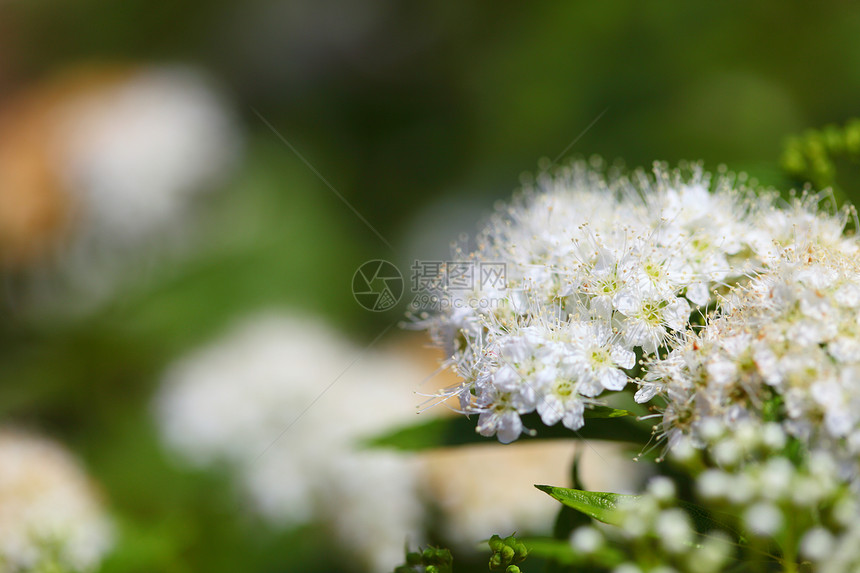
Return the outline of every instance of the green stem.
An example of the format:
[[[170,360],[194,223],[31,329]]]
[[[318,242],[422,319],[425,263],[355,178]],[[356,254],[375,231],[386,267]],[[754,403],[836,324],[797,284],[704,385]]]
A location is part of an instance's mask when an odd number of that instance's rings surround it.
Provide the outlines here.
[[[790,520],[787,529],[782,549],[783,564],[784,568],[784,573],[797,573],[798,569],[797,562],[797,534],[795,520]],[[784,512],[785,516],[789,512]]]

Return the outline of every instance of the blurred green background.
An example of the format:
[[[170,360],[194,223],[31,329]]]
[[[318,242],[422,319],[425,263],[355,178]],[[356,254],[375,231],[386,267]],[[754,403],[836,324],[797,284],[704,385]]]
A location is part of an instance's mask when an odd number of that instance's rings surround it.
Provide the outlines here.
[[[279,535],[261,527],[237,505],[226,476],[175,469],[159,442],[151,413],[151,397],[167,364],[216,334],[237,317],[257,309],[285,305],[314,311],[367,343],[403,309],[371,314],[357,306],[349,291],[353,272],[365,259],[386,258],[407,266],[413,256],[444,255],[448,244],[517,187],[521,173],[536,170],[540,157],[554,159],[573,142],[569,155],[597,155],[646,168],[653,161],[702,160],[709,169],[723,164],[781,188],[799,185],[779,168],[784,138],[830,123],[843,124],[858,113],[860,98],[860,8],[848,1],[687,3],[679,0],[499,3],[482,2],[430,3],[248,0],[107,1],[6,0],[0,3],[0,97],[9,97],[59,71],[81,63],[181,63],[199,66],[219,81],[240,119],[245,139],[242,161],[228,181],[202,202],[194,219],[201,245],[180,262],[148,263],[115,300],[83,315],[19,307],[14,296],[6,297],[0,319],[0,410],[5,421],[39,428],[78,451],[105,492],[123,533],[122,542],[105,563],[104,572],[249,572],[349,570],[330,541],[313,527]],[[256,115],[262,115],[395,247],[392,252]],[[847,170],[841,187],[856,198],[855,176]]]

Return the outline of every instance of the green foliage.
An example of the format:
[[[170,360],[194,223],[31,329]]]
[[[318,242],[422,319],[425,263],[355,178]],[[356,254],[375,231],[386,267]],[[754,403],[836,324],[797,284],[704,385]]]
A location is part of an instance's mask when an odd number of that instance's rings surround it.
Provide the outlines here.
[[[489,560],[489,571],[493,572],[516,573],[520,573],[520,569],[518,565],[526,559],[529,553],[527,547],[513,535],[507,537],[503,539],[498,535],[493,535],[488,542],[492,554]]]
[[[818,130],[808,130],[803,135],[786,138],[780,165],[791,175],[799,179],[812,182],[817,188],[831,187],[836,185],[837,166],[835,160],[841,158],[857,163],[860,159],[860,117],[847,122],[844,126],[828,125]]]
[[[435,448],[484,443],[495,443],[496,439],[482,436],[475,431],[475,420],[461,416],[455,417],[433,418],[425,422],[399,428],[379,436],[371,437],[363,443],[366,447],[394,449],[404,451],[419,451]],[[650,435],[650,427],[632,421],[632,412],[601,406],[596,406],[585,411],[585,417],[588,421],[584,427],[574,432],[561,425],[549,427],[543,425],[536,414],[529,414],[522,417],[524,425],[535,428],[534,436],[523,435],[523,439],[589,439],[636,443],[645,443]]]
[[[405,563],[395,568],[393,573],[452,573],[453,558],[450,550],[443,548],[429,547],[421,551],[411,552],[407,550]]]
[[[604,492],[590,492],[582,490],[544,485],[535,485],[536,488],[546,493],[566,506],[570,507],[596,520],[609,524],[618,525],[617,514],[617,506],[620,501],[634,499],[638,496],[634,496]]]
[[[503,538],[498,535],[493,535],[487,542],[492,553],[489,559],[488,570],[492,572],[515,573],[521,573],[519,566],[528,556],[529,552],[527,546],[513,535]],[[428,547],[419,551],[407,551],[404,564],[396,567],[393,573],[452,573],[453,559],[451,552],[446,548]]]
[[[567,539],[570,534],[576,527],[590,523],[589,518],[580,512],[563,504],[560,509],[553,527],[553,536],[557,539]],[[584,489],[580,479],[579,470],[581,455],[581,450],[577,450],[575,457],[571,464],[571,484],[574,489]]]

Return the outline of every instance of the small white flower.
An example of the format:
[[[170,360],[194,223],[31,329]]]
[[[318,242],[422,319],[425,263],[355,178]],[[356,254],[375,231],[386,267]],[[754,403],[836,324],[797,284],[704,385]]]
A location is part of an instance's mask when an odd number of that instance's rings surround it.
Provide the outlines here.
[[[674,483],[668,478],[663,476],[659,476],[651,479],[648,485],[648,489],[649,493],[655,496],[659,501],[670,501],[676,494]]]
[[[830,553],[834,544],[834,540],[832,534],[822,527],[817,527],[809,530],[805,533],[800,543],[800,549],[802,554],[807,558],[814,561],[823,561]]]
[[[699,493],[706,498],[720,498],[726,496],[731,485],[731,481],[728,475],[721,470],[711,469],[702,473],[697,480],[697,485]]]
[[[701,543],[700,549],[694,553],[691,560],[695,567],[695,570],[705,573],[710,573],[722,570],[723,565],[730,557],[733,546],[732,540],[724,533],[720,531],[711,531]]]
[[[760,482],[761,494],[763,498],[776,501],[791,493],[792,484],[792,480],[796,473],[795,469],[787,458],[777,457],[768,460],[761,469],[761,473],[759,478]]]
[[[667,327],[677,331],[685,328],[690,314],[690,305],[684,298],[675,298],[670,301],[640,298],[632,295],[624,296],[619,302],[617,309],[627,317],[622,323],[623,335],[627,343],[633,346],[640,346],[647,353],[651,354],[656,352],[657,348],[663,344],[667,335]]]
[[[638,403],[642,403],[647,402],[654,398],[662,390],[662,386],[659,384],[651,382],[646,382],[641,384],[634,396],[635,401]]]
[[[635,353],[620,345],[609,328],[600,324],[586,326],[579,340],[568,347],[567,360],[579,385],[580,393],[586,396],[595,396],[600,394],[603,389],[616,391],[624,388],[629,379],[622,369],[631,369],[635,363]]]
[[[497,401],[487,406],[487,410],[481,412],[476,429],[479,434],[490,437],[496,435],[501,443],[509,443],[517,439],[523,431],[523,425],[518,411],[512,404],[511,398],[498,393],[495,397]]]
[[[783,523],[783,516],[781,511],[777,507],[770,503],[764,502],[759,502],[749,507],[744,513],[744,521],[751,531],[760,536],[770,536],[777,533]]]
[[[693,532],[689,517],[682,509],[677,508],[673,508],[662,511],[658,517],[656,522],[655,529],[659,540],[662,546],[668,551],[674,553],[680,553],[687,549],[687,545],[692,542]]]
[[[732,466],[738,463],[743,453],[738,443],[732,438],[726,438],[716,443],[712,448],[712,453],[716,462],[723,466]]]
[[[603,534],[595,528],[590,526],[585,526],[575,529],[571,535],[570,540],[571,544],[576,551],[587,555],[593,553],[602,547],[604,541]]]
[[[585,406],[580,395],[576,393],[574,383],[564,379],[558,379],[550,386],[545,388],[543,395],[539,399],[537,410],[544,424],[551,426],[561,420],[564,426],[575,431],[584,425],[584,412]]]
[[[785,433],[779,424],[771,422],[763,425],[762,430],[762,443],[774,451],[780,450],[785,446],[787,439]]]

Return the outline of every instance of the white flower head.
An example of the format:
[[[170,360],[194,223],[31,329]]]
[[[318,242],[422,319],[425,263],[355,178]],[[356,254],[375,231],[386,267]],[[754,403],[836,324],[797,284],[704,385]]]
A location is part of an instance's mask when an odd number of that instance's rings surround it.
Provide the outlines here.
[[[860,387],[856,383],[860,367],[858,316],[852,297],[843,294],[860,288],[860,263],[845,239],[839,247],[817,244],[793,244],[745,285],[735,287],[721,312],[709,316],[703,329],[687,331],[681,339],[685,342],[666,357],[648,365],[650,371],[659,375],[660,391],[668,400],[663,422],[667,432],[693,433],[695,438],[707,440],[701,421],[710,418],[731,429],[735,437],[759,440],[770,449],[783,448],[789,435],[817,448],[825,448],[841,457],[848,465],[839,471],[844,475],[856,474],[858,446],[849,436],[860,434]],[[716,444],[714,452],[723,464],[734,464],[736,439]],[[659,391],[645,384],[636,396],[638,401],[647,401]],[[781,421],[766,424],[763,429],[742,422],[767,416]],[[683,426],[674,412],[682,406],[689,415]]]
[[[687,326],[693,307],[710,303],[712,286],[718,282],[741,279],[763,262],[744,238],[760,213],[771,209],[772,196],[755,197],[728,176],[714,181],[695,165],[684,173],[657,166],[653,178],[637,171],[632,177],[607,177],[579,163],[539,177],[537,184],[502,208],[477,237],[477,250],[459,254],[471,261],[503,264],[507,272],[506,290],[497,294],[506,304],[467,313],[446,309],[419,322],[451,356],[450,362],[465,379],[457,389],[464,412],[480,412],[479,432],[509,441],[522,432],[522,416],[536,409],[544,424],[564,423],[568,428],[577,429],[584,423],[583,412],[605,392],[625,389],[638,352],[647,358],[676,344],[676,338]],[[664,389],[656,379],[643,386],[637,400],[646,401]]]
[[[192,353],[169,368],[156,404],[159,425],[166,442],[186,461],[203,467],[225,461],[234,471],[254,510],[275,526],[290,527],[314,521],[328,523],[344,546],[374,571],[389,571],[401,558],[404,539],[422,540],[424,511],[418,491],[419,468],[417,458],[384,451],[358,449],[360,440],[405,423],[414,413],[414,394],[402,381],[412,379],[417,385],[425,375],[414,364],[386,350],[364,352],[318,319],[274,313],[251,318],[214,342]]]
[[[93,571],[113,544],[113,527],[105,513],[96,491],[77,460],[60,446],[43,438],[4,428],[0,433],[0,563],[4,572],[14,573],[58,566],[75,571]]]

